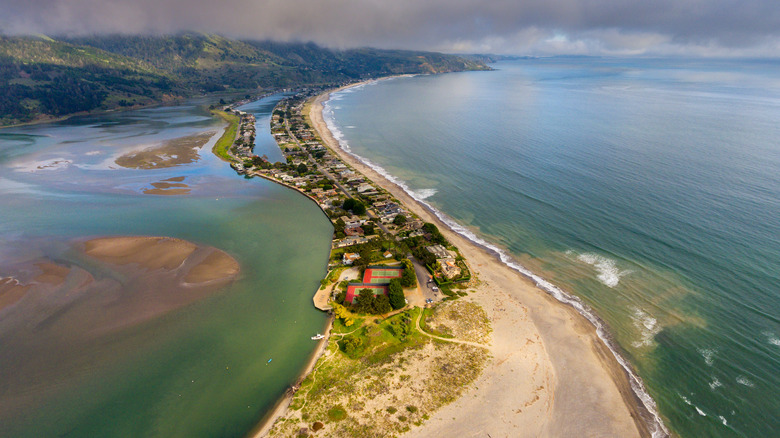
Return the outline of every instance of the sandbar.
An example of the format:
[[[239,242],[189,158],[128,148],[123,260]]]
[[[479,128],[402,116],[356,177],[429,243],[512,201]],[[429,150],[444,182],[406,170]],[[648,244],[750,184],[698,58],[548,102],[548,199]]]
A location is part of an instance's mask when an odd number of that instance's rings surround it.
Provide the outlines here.
[[[143,194],[162,195],[182,195],[189,194],[191,191],[190,187],[186,184],[179,182],[167,182],[175,179],[171,178],[169,179],[151,183],[154,188],[149,189],[149,188],[143,190]]]
[[[119,237],[108,237],[93,239],[84,243],[84,252],[90,256],[113,264],[122,265],[134,263],[149,269],[158,269],[162,268],[170,270],[179,267],[197,248],[196,244],[179,239],[162,237],[130,236],[121,236]]]
[[[141,169],[151,169],[172,167],[177,165],[190,163],[198,160],[200,156],[198,152],[216,133],[215,131],[210,131],[206,132],[170,140],[158,146],[148,148],[138,151],[130,152],[117,158],[114,162],[118,165],[126,168]]]
[[[135,347],[139,336],[167,315],[222,291],[240,272],[239,263],[227,253],[216,248],[175,238],[152,236],[115,236],[72,242],[71,248],[54,260],[46,256],[0,267],[5,276],[0,277],[0,339],[5,357],[11,358],[0,367],[0,420],[25,414],[83,379],[89,379],[95,368],[104,366]]]

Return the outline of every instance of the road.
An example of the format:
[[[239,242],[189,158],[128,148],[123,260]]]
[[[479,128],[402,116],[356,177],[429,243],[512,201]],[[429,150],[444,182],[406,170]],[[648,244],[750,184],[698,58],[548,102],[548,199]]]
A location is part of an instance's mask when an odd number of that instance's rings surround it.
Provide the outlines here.
[[[425,267],[421,264],[410,254],[408,254],[409,261],[412,261],[418,281],[419,289],[424,299],[431,299],[434,301],[440,301],[442,298],[442,294],[434,292],[432,288],[436,284],[432,282],[428,282],[431,277],[431,275]]]
[[[330,181],[346,196],[351,199],[355,199],[350,191],[339,182],[337,178],[320,165],[307,149],[303,146],[297,137],[291,131],[289,125],[289,120],[285,117],[284,122],[285,129],[288,135],[298,146],[301,150],[306,152],[308,159],[307,161],[311,164]],[[371,209],[367,209],[367,214],[382,231],[387,234],[393,236],[381,221],[376,213]]]

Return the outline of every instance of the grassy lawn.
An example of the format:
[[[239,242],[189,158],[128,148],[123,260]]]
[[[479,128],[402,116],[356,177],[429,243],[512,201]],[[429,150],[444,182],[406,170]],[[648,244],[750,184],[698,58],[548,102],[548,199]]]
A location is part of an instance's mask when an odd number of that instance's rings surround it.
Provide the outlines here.
[[[213,114],[217,115],[229,123],[223,134],[216,143],[212,149],[213,153],[223,160],[228,162],[232,161],[228,154],[228,150],[233,144],[239,124],[239,116],[218,110],[212,110]]]

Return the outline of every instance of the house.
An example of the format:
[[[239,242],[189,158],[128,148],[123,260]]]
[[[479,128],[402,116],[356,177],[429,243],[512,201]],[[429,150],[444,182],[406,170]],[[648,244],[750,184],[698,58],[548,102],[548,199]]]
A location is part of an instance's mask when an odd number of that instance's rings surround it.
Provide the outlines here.
[[[359,226],[365,223],[366,221],[355,215],[351,215],[353,216],[346,216],[342,217],[346,227],[354,227]]]
[[[391,258],[393,255],[394,254],[389,251],[387,251],[383,253],[383,257],[386,258]]]
[[[363,229],[359,226],[354,226],[350,227],[345,227],[344,231],[347,236],[362,236],[365,234]]]
[[[345,265],[352,265],[356,260],[360,258],[360,255],[356,253],[344,253],[343,258],[342,260]]]
[[[358,184],[357,189],[356,189],[358,193],[362,193],[371,191],[375,190],[373,186],[367,183],[363,183],[359,185]]]
[[[449,257],[447,258],[443,258],[438,260],[441,266],[442,273],[447,279],[451,279],[456,277],[460,275],[461,269],[458,267],[454,258]]]
[[[423,221],[415,219],[416,220],[408,220],[404,227],[404,229],[406,229],[412,231],[421,229],[423,227],[424,223]]]
[[[455,253],[446,249],[445,247],[439,244],[435,244],[437,245],[427,246],[426,250],[435,255],[437,259],[452,258],[456,257]]]

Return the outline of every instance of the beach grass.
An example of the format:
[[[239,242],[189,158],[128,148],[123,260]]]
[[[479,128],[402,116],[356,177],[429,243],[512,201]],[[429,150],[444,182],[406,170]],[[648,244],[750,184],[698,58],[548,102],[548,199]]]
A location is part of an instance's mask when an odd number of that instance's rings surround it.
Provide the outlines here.
[[[314,371],[304,379],[294,397],[285,418],[277,422],[270,432],[271,437],[290,436],[310,427],[312,421],[321,422],[325,436],[344,437],[367,437],[397,435],[428,419],[431,413],[458,398],[464,389],[477,378],[484,366],[488,356],[483,348],[458,344],[432,339],[415,329],[415,322],[422,312],[418,307],[386,318],[370,317],[357,321],[352,327],[340,327],[338,318],[333,327],[343,329],[337,342],[330,342],[324,355],[317,364]],[[345,351],[345,341],[352,340],[358,351]]]
[[[231,162],[232,160],[228,152],[234,141],[239,123],[239,117],[236,115],[228,113],[224,111],[216,110],[212,110],[212,113],[220,117],[229,123],[221,137],[217,141],[212,149],[213,153],[223,160],[226,161]]]

